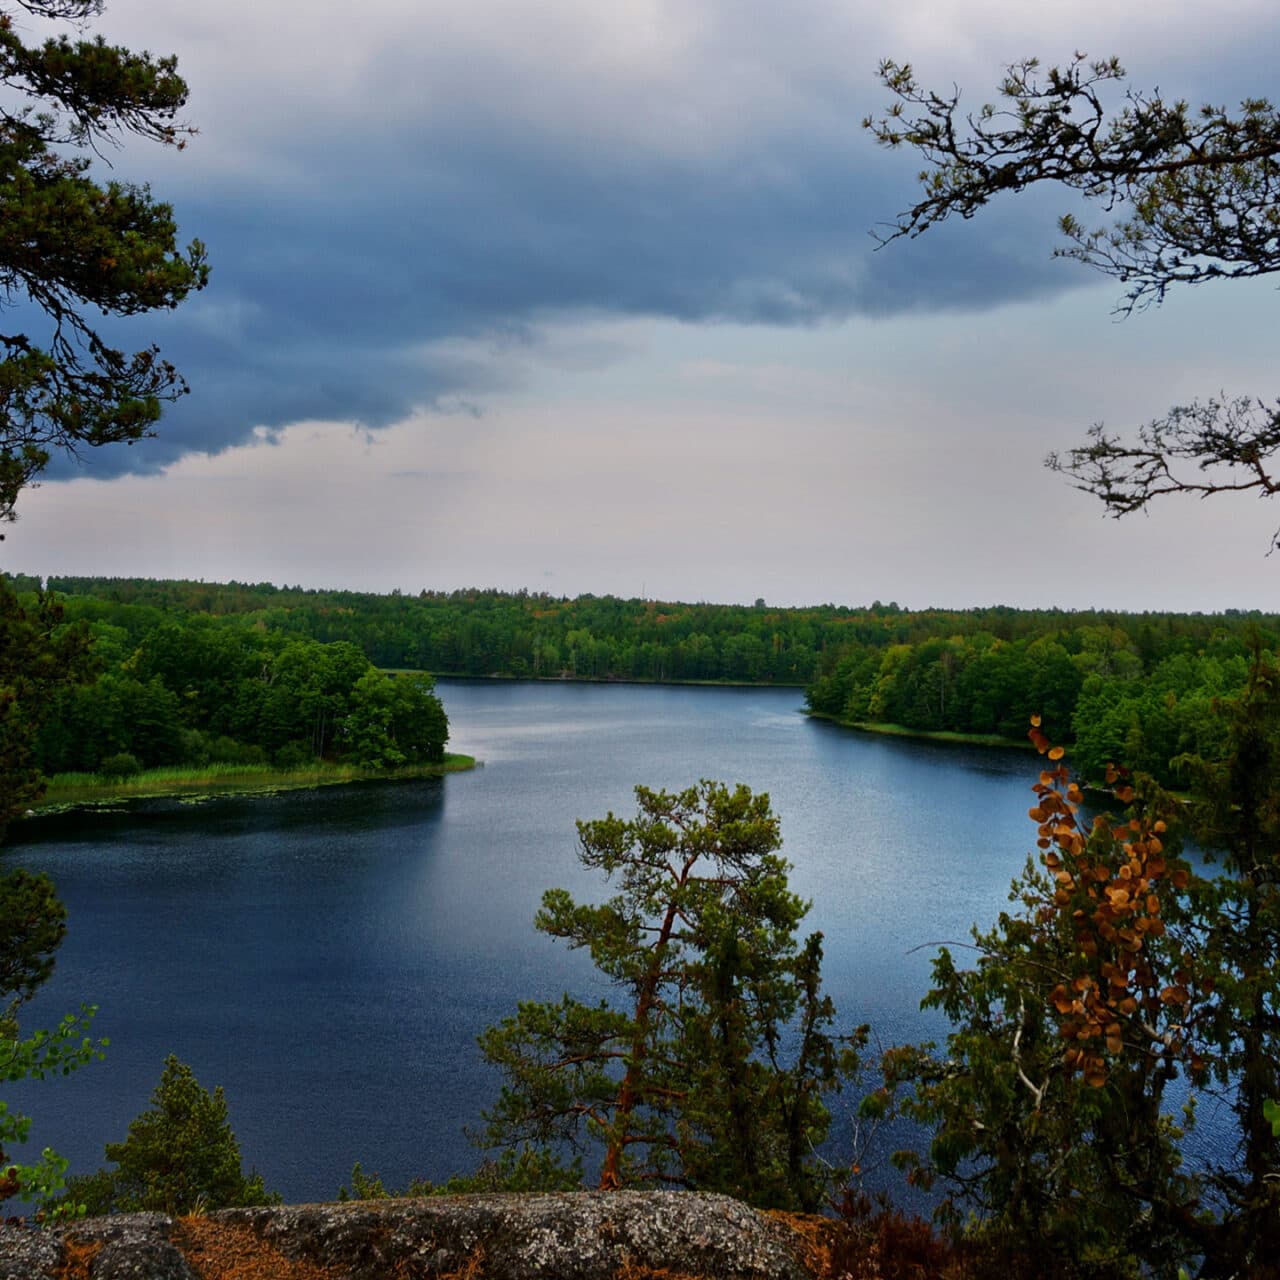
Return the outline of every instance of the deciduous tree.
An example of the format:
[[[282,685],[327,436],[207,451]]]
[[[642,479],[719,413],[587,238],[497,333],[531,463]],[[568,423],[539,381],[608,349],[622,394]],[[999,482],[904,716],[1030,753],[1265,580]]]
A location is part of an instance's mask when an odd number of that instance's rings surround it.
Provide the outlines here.
[[[65,910],[48,878],[17,868],[0,877],[0,1082],[39,1079],[66,1073],[102,1055],[87,1035],[92,1009],[65,1016],[52,1031],[39,1030],[24,1035],[18,1026],[18,1012],[54,970],[54,955],[65,934]],[[24,1164],[10,1163],[13,1146],[27,1142],[32,1120],[0,1102],[0,1203],[19,1194],[42,1211],[51,1208],[62,1191],[66,1161],[46,1147],[37,1160]]]
[[[1129,1276],[1146,1266],[1171,1275],[1177,1262],[1207,1249],[1212,1232],[1197,1181],[1184,1171],[1167,1091],[1180,1076],[1203,1083],[1207,1068],[1189,1028],[1194,1004],[1205,997],[1203,977],[1184,930],[1192,876],[1170,843],[1165,821],[1138,800],[1133,787],[1113,770],[1114,800],[1132,815],[1082,820],[1083,795],[1037,726],[1032,733],[1052,758],[1041,774],[1031,814],[1040,855],[1012,885],[1013,910],[1001,914],[993,929],[973,932],[974,966],[960,966],[949,947],[939,952],[925,1006],[943,1010],[953,1026],[941,1053],[931,1045],[893,1049],[885,1057],[886,1089],[863,1105],[877,1115],[903,1086],[902,1111],[932,1130],[928,1152],[900,1154],[914,1181],[946,1188],[943,1211],[959,1224],[966,1209],[978,1211],[979,1237],[1019,1258],[1034,1257],[1048,1275]]]

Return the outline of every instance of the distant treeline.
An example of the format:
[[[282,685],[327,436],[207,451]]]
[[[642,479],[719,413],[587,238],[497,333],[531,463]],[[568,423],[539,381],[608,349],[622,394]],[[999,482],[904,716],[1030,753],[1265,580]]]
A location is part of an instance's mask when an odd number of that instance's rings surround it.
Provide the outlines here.
[[[128,579],[51,578],[49,588],[66,595],[78,614],[117,622],[121,605],[150,610],[154,617],[193,613],[252,620],[272,631],[328,642],[354,642],[378,667],[428,670],[438,675],[540,677],[672,681],[721,681],[804,685],[812,678],[820,653],[840,640],[842,622],[856,612],[830,606],[802,609],[668,603],[587,595],[571,600],[538,593],[477,590],[412,595],[303,590],[270,586]],[[896,615],[897,606],[876,606]]]
[[[1075,767],[1092,776],[1113,759],[1177,782],[1176,758],[1187,753],[1213,757],[1221,731],[1214,700],[1243,688],[1251,649],[1277,650],[1280,615],[1237,611],[1211,615],[990,608],[911,612],[893,603],[854,608],[827,604],[802,608],[673,603],[588,595],[571,599],[539,593],[478,590],[385,595],[252,584],[77,577],[49,579],[48,587],[64,596],[69,617],[91,620],[123,653],[161,627],[194,625],[270,637],[354,645],[373,665],[449,675],[728,682],[804,685],[811,710],[851,723],[890,723],[910,728],[1023,738],[1031,713],[1038,713],[1055,741],[1073,743]],[[15,587],[35,588],[36,580],[18,578]]]

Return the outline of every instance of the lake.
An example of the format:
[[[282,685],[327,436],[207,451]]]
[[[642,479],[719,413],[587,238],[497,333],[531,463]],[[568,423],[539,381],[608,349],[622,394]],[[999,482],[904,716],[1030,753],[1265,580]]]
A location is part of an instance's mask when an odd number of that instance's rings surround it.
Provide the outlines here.
[[[4,861],[51,873],[68,908],[68,932],[54,976],[24,1019],[31,1029],[86,1001],[100,1005],[95,1030],[112,1041],[106,1059],[66,1079],[7,1090],[6,1097],[36,1116],[30,1148],[53,1145],[82,1173],[103,1164],[103,1143],[123,1139],[129,1121],[147,1106],[166,1054],[176,1053],[208,1088],[223,1085],[243,1154],[289,1202],[332,1198],[357,1159],[391,1185],[473,1168],[480,1156],[464,1136],[496,1093],[497,1079],[480,1063],[474,1037],[525,999],[607,994],[585,960],[530,926],[544,888],[563,885],[582,897],[604,897],[604,885],[577,866],[574,819],[633,813],[633,785],[678,789],[705,776],[771,793],[795,889],[814,903],[805,928],[824,931],[826,985],[848,1027],[867,1021],[881,1046],[938,1035],[941,1024],[918,1013],[936,943],[968,940],[970,925],[994,921],[1035,837],[1026,813],[1040,766],[1036,755],[867,736],[804,717],[800,690],[440,681],[455,749],[477,756],[483,768],[426,782],[341,786],[258,797],[142,802],[115,812],[40,819],[13,827]],[[838,1114],[836,1145],[851,1123]]]

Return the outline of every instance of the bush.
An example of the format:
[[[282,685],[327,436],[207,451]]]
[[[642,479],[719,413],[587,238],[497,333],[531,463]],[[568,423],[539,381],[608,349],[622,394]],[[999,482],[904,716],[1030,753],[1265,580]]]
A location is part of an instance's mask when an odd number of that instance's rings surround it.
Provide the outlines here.
[[[310,749],[298,742],[291,742],[284,745],[275,752],[274,760],[275,765],[282,769],[298,769],[313,765],[316,761],[316,756]]]
[[[210,758],[209,735],[197,729],[184,729],[181,734],[181,759],[184,764],[198,766],[206,764]]]
[[[142,767],[137,757],[128,752],[119,752],[106,757],[98,765],[97,772],[104,777],[120,780],[133,777],[142,772]]]
[[[252,764],[266,764],[268,758],[265,749],[259,745],[242,743],[231,737],[220,735],[212,740],[209,747],[209,760],[220,763],[254,765]]]

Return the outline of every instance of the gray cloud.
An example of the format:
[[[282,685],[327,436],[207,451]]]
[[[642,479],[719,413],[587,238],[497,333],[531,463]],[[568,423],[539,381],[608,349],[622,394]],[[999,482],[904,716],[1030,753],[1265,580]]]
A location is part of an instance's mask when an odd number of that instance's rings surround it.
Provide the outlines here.
[[[194,392],[168,413],[159,438],[137,449],[106,451],[92,459],[96,474],[163,466],[190,449],[215,450],[243,441],[252,429],[314,418],[352,420],[378,428],[451,396],[475,396],[492,389],[495,365],[463,362],[432,345],[488,335],[536,342],[538,322],[571,312],[656,315],[688,321],[804,325],[855,315],[979,307],[1080,284],[1080,274],[1050,260],[1044,230],[1028,209],[993,220],[982,237],[945,231],[915,244],[875,252],[867,227],[895,206],[885,164],[798,147],[766,146],[747,164],[684,173],[660,162],[638,172],[588,154],[535,153],[500,138],[434,152],[435,171],[422,177],[427,155],[403,157],[400,171],[354,154],[349,179],[323,202],[285,190],[227,192],[183,201],[184,220],[208,242],[215,273],[208,291],[175,313],[128,325],[119,341],[155,339],[187,375]],[[609,361],[606,349],[579,359]]]
[[[1051,259],[1053,200],[1018,201],[968,225],[875,253],[869,230],[912,200],[913,157],[878,154],[856,123],[881,96],[872,76],[878,50],[854,39],[861,16],[852,5],[813,6],[804,23],[772,6],[625,4],[595,17],[566,0],[533,20],[526,6],[495,1],[488,7],[416,6],[378,0],[356,19],[324,6],[273,7],[273,18],[309,23],[310,56],[273,74],[250,42],[255,6],[234,2],[223,19],[173,29],[196,89],[192,113],[200,116],[200,75],[211,85],[204,134],[182,158],[159,165],[155,185],[208,245],[215,274],[207,292],[175,313],[119,327],[120,342],[157,340],[190,380],[194,391],[166,416],[159,438],[133,450],[104,450],[92,460],[95,475],[160,468],[190,450],[217,451],[244,441],[256,427],[327,418],[381,428],[420,408],[480,398],[504,377],[500,362],[469,360],[448,349],[453,339],[537,342],[541,323],[571,314],[651,315],[701,323],[811,325],[851,316],[982,308],[1089,284],[1087,273]],[[124,3],[124,37],[147,8]],[[884,27],[876,39],[907,39],[911,33]],[[127,166],[146,166],[149,156],[128,154]],[[578,359],[609,361],[607,349]]]

